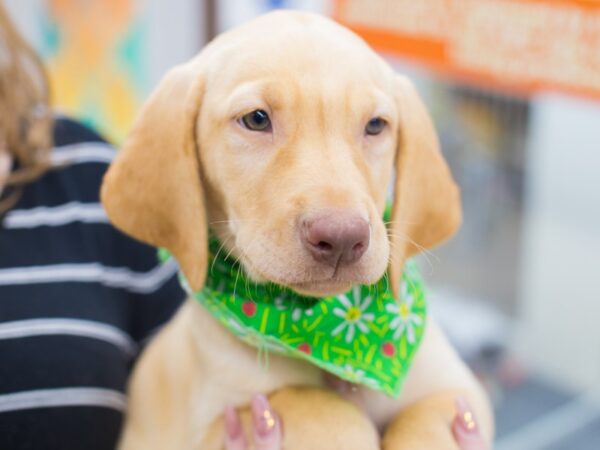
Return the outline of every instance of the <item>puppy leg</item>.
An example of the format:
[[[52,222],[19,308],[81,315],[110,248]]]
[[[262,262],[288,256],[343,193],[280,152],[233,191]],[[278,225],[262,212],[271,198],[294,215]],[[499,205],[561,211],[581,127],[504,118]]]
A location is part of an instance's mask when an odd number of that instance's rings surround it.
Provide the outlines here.
[[[269,396],[270,404],[280,417],[283,425],[283,447],[287,450],[380,450],[379,436],[370,419],[362,412],[352,404],[344,400],[333,392],[315,388],[296,387],[283,389]],[[222,416],[212,425],[206,440],[201,447],[204,450],[223,450],[224,425]],[[248,441],[251,442],[251,418],[248,408],[243,408],[240,413]]]
[[[456,392],[448,392],[441,394],[437,394],[424,398],[405,408],[387,427],[383,440],[383,450],[424,450],[428,449],[445,450],[460,450],[451,431],[452,422],[456,414],[454,405],[456,397],[463,394]]]
[[[189,400],[192,395],[194,378],[198,372],[195,361],[192,340],[189,335],[187,323],[191,320],[185,305],[149,345],[142,355],[133,372],[128,389],[129,398],[127,415],[118,448],[119,450],[178,449],[189,449],[193,438],[190,426]]]
[[[451,430],[456,411],[455,404],[457,397],[464,397],[473,409],[481,435],[490,448],[493,436],[493,418],[490,405],[484,390],[450,345],[435,322],[430,317],[422,346],[416,356],[405,383],[397,412],[393,415],[383,439],[383,448],[387,450],[420,449],[453,450],[458,448]],[[376,407],[387,409],[395,404],[379,401],[371,404],[372,409]]]

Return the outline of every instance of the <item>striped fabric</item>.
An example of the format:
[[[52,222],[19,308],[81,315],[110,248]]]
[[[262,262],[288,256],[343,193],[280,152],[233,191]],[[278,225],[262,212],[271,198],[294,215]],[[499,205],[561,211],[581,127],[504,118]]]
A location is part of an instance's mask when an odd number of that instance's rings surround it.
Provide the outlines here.
[[[97,203],[88,204],[76,202],[70,202],[59,206],[51,207],[46,207],[42,206],[23,210],[13,210],[7,213],[3,224],[6,229],[16,229],[33,228],[41,226],[55,226],[64,225],[73,222],[97,223],[108,222],[106,214],[101,205]]]
[[[184,297],[176,279],[177,268],[174,262],[158,263],[154,249],[132,240],[111,227],[97,196],[102,177],[114,155],[114,150],[88,129],[67,119],[59,119],[56,123],[54,151],[52,157],[53,170],[26,188],[20,201],[0,219],[0,449],[17,450],[114,449],[126,407],[125,386],[131,367],[142,346],[174,312]]]

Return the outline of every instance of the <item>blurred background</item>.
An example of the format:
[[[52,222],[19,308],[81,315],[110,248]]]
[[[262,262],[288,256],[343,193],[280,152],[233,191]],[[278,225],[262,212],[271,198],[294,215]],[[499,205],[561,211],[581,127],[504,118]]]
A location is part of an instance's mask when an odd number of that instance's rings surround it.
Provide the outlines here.
[[[600,450],[600,0],[75,0],[7,0],[7,5],[19,27],[44,58],[50,70],[55,107],[94,126],[119,145],[140,105],[167,69],[193,56],[212,36],[274,8],[297,8],[331,16],[358,32],[396,67],[415,81],[435,121],[444,152],[462,189],[465,220],[461,232],[449,243],[420,258],[423,274],[429,280],[431,308],[457,348],[488,388],[497,412],[497,450]]]

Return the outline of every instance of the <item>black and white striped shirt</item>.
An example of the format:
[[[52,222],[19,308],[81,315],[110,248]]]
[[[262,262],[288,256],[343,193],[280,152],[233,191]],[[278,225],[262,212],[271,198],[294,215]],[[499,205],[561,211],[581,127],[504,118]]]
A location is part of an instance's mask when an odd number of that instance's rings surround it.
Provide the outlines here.
[[[126,237],[111,226],[99,202],[99,189],[102,177],[115,151],[97,135],[81,125],[66,119],[57,119],[55,129],[54,169],[26,187],[19,202],[0,219],[0,450],[67,450],[71,449],[104,450],[114,449],[126,404],[124,391],[128,374],[141,345],[163,323],[169,319],[184,297],[176,279],[176,266],[172,261],[161,265],[157,261],[155,249]]]

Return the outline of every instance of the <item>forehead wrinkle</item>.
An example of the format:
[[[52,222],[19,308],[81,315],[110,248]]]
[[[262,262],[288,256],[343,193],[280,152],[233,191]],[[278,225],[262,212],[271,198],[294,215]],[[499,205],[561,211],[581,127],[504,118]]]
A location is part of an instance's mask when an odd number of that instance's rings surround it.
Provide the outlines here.
[[[255,108],[267,108],[276,111],[281,109],[292,100],[292,106],[295,98],[293,85],[287,84],[284,90],[281,82],[272,76],[270,77],[244,82],[234,87],[232,92],[225,97],[225,101],[218,101],[221,97],[219,93],[227,89],[227,86],[220,88],[219,92],[215,92],[215,100],[213,108],[216,117],[225,118],[235,115],[247,112]]]
[[[235,87],[233,91],[229,95],[223,105],[223,109],[228,112],[241,110],[247,107],[251,107],[256,106],[257,101],[262,100],[263,85],[264,81],[249,81],[241,84]]]
[[[376,87],[373,92],[370,102],[370,111],[371,116],[367,120],[371,118],[378,117],[382,118],[392,125],[394,125],[398,120],[398,115],[399,111],[395,102],[391,96],[387,95],[382,91]]]

